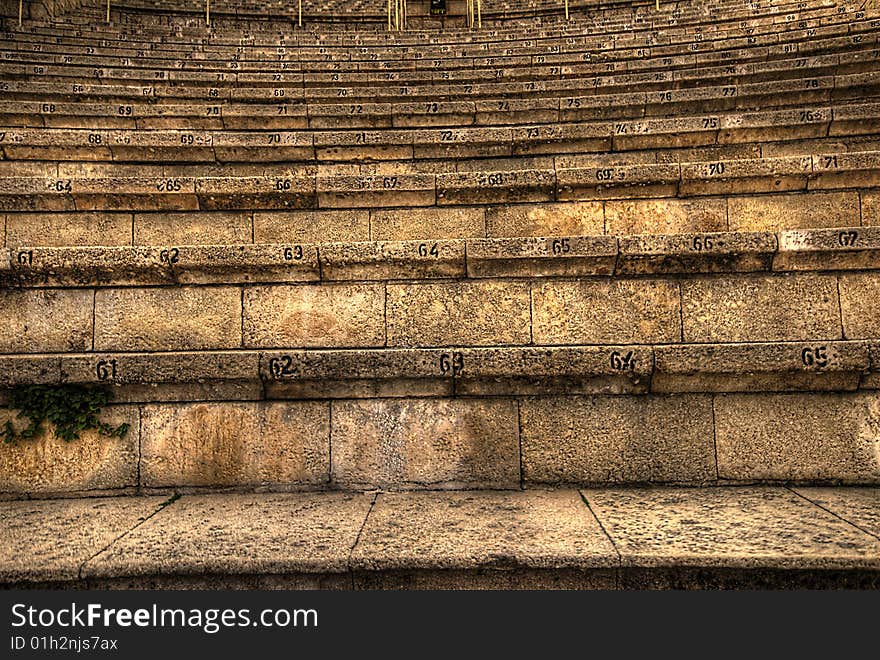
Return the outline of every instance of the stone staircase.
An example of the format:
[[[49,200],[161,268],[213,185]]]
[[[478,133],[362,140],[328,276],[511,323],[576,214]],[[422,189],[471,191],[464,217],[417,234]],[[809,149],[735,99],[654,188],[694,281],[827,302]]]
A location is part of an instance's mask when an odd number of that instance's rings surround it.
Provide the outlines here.
[[[484,29],[386,33],[378,26],[312,23],[295,30],[266,5],[245,6],[209,27],[166,2],[115,4],[112,23],[90,3],[49,18],[3,18],[0,47],[0,404],[0,427],[19,434],[28,426],[15,405],[36,392],[108,392],[112,401],[99,412],[108,429],[83,431],[71,442],[55,436],[51,423],[35,436],[0,445],[0,585],[106,587],[584,588],[877,587],[880,575],[880,254],[880,18],[853,3],[723,0],[578,8],[568,23],[538,2]]]

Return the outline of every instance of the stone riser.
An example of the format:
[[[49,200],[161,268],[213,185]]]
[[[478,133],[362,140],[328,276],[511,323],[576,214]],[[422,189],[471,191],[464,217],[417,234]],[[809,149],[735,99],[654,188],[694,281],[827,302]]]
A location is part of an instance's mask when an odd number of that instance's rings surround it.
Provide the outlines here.
[[[80,289],[5,288],[2,293],[0,353],[36,353],[301,348],[410,348],[414,347],[761,342],[880,338],[880,320],[874,301],[879,280],[871,269],[848,272],[729,273],[738,260],[752,258],[751,268],[766,268],[773,253],[738,254],[703,254],[679,238],[680,253],[651,251],[650,242],[637,239],[630,255],[633,271],[650,275],[607,277],[611,270],[600,270],[616,260],[614,252],[569,260],[577,268],[607,276],[564,276],[566,254],[554,254],[550,239],[519,239],[536,255],[486,252],[483,264],[501,270],[499,277],[450,280],[446,274],[424,280],[424,268],[434,268],[433,244],[409,258],[409,270],[369,244],[376,257],[365,261],[340,259],[336,267],[361,281],[275,284],[236,284]],[[839,254],[840,267],[870,268],[876,257],[870,249],[861,256],[835,244],[794,247],[788,255],[794,268],[822,268],[828,254]],[[699,273],[716,260],[722,273],[669,277],[665,273]],[[53,249],[20,252],[17,261],[46,255],[51,265]],[[180,254],[211,254],[211,250],[174,248],[167,252],[168,261]],[[668,237],[656,237],[655,244],[668,247]],[[369,271],[377,272],[376,281],[363,281]],[[162,272],[162,252],[153,267]],[[419,249],[421,242],[396,245]],[[818,235],[836,238],[841,231]],[[569,244],[577,255],[577,238]]]
[[[109,406],[101,416],[114,426],[126,421],[132,426],[124,439],[105,438],[90,430],[69,444],[46,433],[35,439],[4,446],[0,459],[0,481],[5,497],[50,497],[82,493],[103,494],[223,488],[284,490],[327,489],[521,488],[545,485],[655,483],[699,484],[768,482],[817,483],[880,483],[880,463],[876,450],[880,400],[875,392],[833,393],[626,395],[364,399],[302,402],[278,401],[180,403]],[[12,413],[2,411],[0,423],[12,418]]]

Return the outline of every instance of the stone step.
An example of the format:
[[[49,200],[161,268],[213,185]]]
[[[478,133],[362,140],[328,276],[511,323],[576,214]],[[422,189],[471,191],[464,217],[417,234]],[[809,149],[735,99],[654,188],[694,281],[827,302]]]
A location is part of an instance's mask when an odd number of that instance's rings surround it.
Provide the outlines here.
[[[735,488],[387,493],[238,494],[200,496],[32,501],[0,503],[0,516],[7,531],[0,542],[0,584],[7,588],[262,588],[389,589],[412,588],[648,589],[667,588],[876,588],[880,582],[880,492],[871,488],[739,487]]]
[[[782,231],[792,229],[856,228],[860,221],[866,229],[880,224],[880,197],[876,189],[677,199],[600,200],[506,205],[434,207],[421,208],[277,211],[101,212],[83,211],[5,214],[5,244],[14,251],[11,265],[17,264],[19,248],[29,246],[58,247],[135,245],[173,247],[197,245],[264,243],[285,245],[335,242],[456,240],[472,238],[557,237],[605,234],[615,236],[735,231]]]
[[[839,391],[876,390],[880,384],[880,340],[820,340],[813,341],[693,344],[545,346],[339,349],[299,349],[253,350],[65,353],[61,355],[6,354],[0,357],[0,388],[11,388],[32,385],[111,385],[114,401],[136,403],[179,400],[212,400],[376,398],[418,396],[497,396],[543,394],[617,394],[711,392]]]
[[[856,227],[828,229],[786,230],[779,232],[721,232],[672,235],[610,236],[575,236],[384,242],[192,245],[143,247],[43,247],[22,245],[13,250],[0,250],[0,283],[22,287],[78,287],[305,282],[328,281],[385,281],[463,278],[568,277],[865,270],[880,269],[880,227]]]
[[[274,175],[235,177],[175,176],[75,177],[64,178],[0,176],[0,211],[18,212],[97,211],[208,211],[235,210],[460,206],[565,201],[655,198],[854,189],[880,187],[880,152],[868,151],[694,162],[576,167],[556,167],[543,169],[353,176],[324,176],[283,169]]]
[[[719,343],[869,339],[880,337],[880,318],[872,301],[879,282],[874,271],[760,273],[631,276],[525,277],[361,281],[347,282],[259,283],[91,288],[3,288],[2,293],[0,353],[47,352],[258,349],[296,346],[314,348],[420,347],[660,343]]]
[[[429,165],[421,160],[451,160],[479,156],[485,159],[542,154],[559,154],[559,167],[577,166],[576,154],[589,154],[586,159],[626,159],[630,153],[644,151],[656,159],[658,149],[674,159],[681,149],[735,151],[735,144],[758,151],[764,143],[812,139],[825,140],[832,151],[840,139],[859,135],[876,136],[880,122],[880,102],[830,107],[804,107],[777,111],[621,121],[552,123],[527,125],[442,128],[329,131],[294,130],[232,131],[221,128],[193,131],[180,130],[13,128],[0,131],[0,153],[6,161],[32,160],[137,163],[270,163],[362,162],[401,161],[399,167],[419,168]],[[435,168],[447,172],[451,167],[445,163]],[[525,160],[519,170],[530,167]]]

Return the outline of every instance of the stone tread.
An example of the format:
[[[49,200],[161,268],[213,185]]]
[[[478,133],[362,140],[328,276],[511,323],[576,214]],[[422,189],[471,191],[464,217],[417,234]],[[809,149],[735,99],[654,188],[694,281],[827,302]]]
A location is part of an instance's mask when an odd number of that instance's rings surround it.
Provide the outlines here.
[[[320,243],[123,246],[46,247],[21,245],[13,249],[0,249],[0,283],[7,287],[60,287],[272,283],[508,278],[515,277],[626,277],[658,275],[667,276],[695,274],[870,270],[880,269],[880,227],[854,227],[827,229],[784,230],[777,232],[712,232],[669,235],[521,237]]]
[[[819,341],[715,344],[569,346],[398,348],[322,350],[280,349],[272,351],[238,350],[185,352],[100,352],[85,354],[0,356],[0,387],[34,384],[104,383],[117,386],[240,383],[263,384],[266,398],[290,399],[377,396],[384,386],[387,396],[415,395],[420,388],[428,395],[496,395],[551,392],[640,393],[770,391],[848,391],[877,389],[880,370],[880,344],[876,341]],[[140,391],[142,396],[162,396],[162,390]],[[394,395],[394,382],[404,385],[402,391]],[[252,387],[241,392],[248,399],[253,397]]]
[[[468,575],[470,586],[519,587],[642,588],[676,580],[698,587],[715,586],[719,578],[727,586],[803,586],[804,576],[820,581],[825,574],[854,586],[877,587],[880,576],[880,538],[875,514],[880,502],[877,488],[718,487],[693,489],[682,488],[370,493],[334,492],[271,494],[184,495],[180,498],[132,497],[45,501],[33,500],[0,502],[0,584],[8,588],[47,585],[70,587],[108,586],[155,587],[191,584],[212,587],[276,584],[331,588],[451,588]]]

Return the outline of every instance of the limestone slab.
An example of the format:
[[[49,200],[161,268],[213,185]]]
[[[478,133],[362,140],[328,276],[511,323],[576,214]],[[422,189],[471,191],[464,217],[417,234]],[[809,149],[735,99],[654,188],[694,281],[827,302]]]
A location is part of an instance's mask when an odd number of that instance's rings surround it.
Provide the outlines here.
[[[745,275],[687,280],[681,282],[683,334],[685,342],[723,342],[829,340],[841,338],[838,303],[837,282],[835,276],[812,274]]]
[[[370,237],[370,215],[368,210],[322,210],[320,211],[254,212],[253,225],[254,242],[259,243],[315,243],[341,241],[367,241]]]
[[[106,213],[66,213],[60,214],[42,213],[40,214],[8,214],[6,224],[6,244],[12,247],[23,245],[58,246],[93,245],[127,245],[131,243],[132,231],[132,215],[127,213],[110,214]]]
[[[385,342],[385,290],[382,284],[365,284],[335,285],[259,286],[247,288],[244,293],[244,346],[259,348],[288,347],[351,347],[382,346]]]
[[[614,344],[670,342],[680,341],[679,289],[675,282],[656,280],[605,280],[549,281],[532,285],[533,313],[533,337],[536,344]]]
[[[521,568],[546,569],[572,568],[585,570],[614,567],[618,561],[615,550],[576,491],[534,491],[502,493],[489,491],[433,493],[391,493],[379,495],[352,555],[352,567],[354,571],[495,569],[506,570]]]
[[[481,281],[429,284],[388,284],[387,289],[387,317],[388,345],[401,347],[517,344],[528,343],[530,337],[529,298],[528,285],[521,282],[497,281]]]
[[[876,568],[880,565],[880,543],[874,538],[783,488],[732,487],[728,488],[622,490],[587,490],[582,493],[620,553],[623,566],[660,567],[704,567],[797,569]]]
[[[803,229],[827,227],[846,227],[858,225],[859,211],[859,201],[858,194],[853,192],[836,192],[832,193],[814,193],[729,197],[728,202],[728,218],[731,231],[777,231],[789,229]]]
[[[536,397],[523,399],[520,410],[523,474],[525,482],[548,484],[571,483],[646,482],[700,482],[715,479],[715,460],[713,444],[711,398],[703,395],[675,396],[620,396]]]
[[[715,427],[719,477],[738,480],[773,479],[792,481],[825,480],[865,483],[880,483],[880,458],[877,429],[880,424],[880,403],[874,393],[815,393],[811,394],[727,394],[714,397]]]
[[[60,382],[60,358],[53,356],[0,356],[0,387],[9,387],[24,384],[56,384]]]
[[[267,244],[253,245],[248,243],[237,245],[226,244],[220,245],[186,246],[166,248],[175,278],[181,284],[237,283],[263,282],[287,282],[316,281],[320,279],[317,248],[313,245],[295,243],[285,244]]]
[[[727,202],[723,199],[702,199],[697,201],[684,199],[659,199],[655,200],[610,200],[605,202],[605,225],[608,234],[624,236],[640,234],[675,234],[695,232],[714,232],[727,230]]]
[[[517,170],[515,171],[483,172],[464,172],[444,174],[436,176],[436,196],[438,205],[459,204],[512,203],[554,201],[555,175],[553,171],[541,170]]]
[[[877,303],[880,292],[880,277],[874,272],[840,274],[839,278],[840,306],[842,315],[844,335],[851,339],[874,338],[880,337],[880,307]]]
[[[320,247],[321,275],[324,280],[384,280],[463,277],[465,273],[465,242],[460,241],[431,239],[424,241],[408,241],[353,243],[337,243],[325,244]]]
[[[189,350],[232,348],[241,346],[241,295],[239,289],[231,287],[190,287],[175,288],[100,289],[95,295],[95,350],[111,351],[118,350]]]
[[[459,487],[510,488],[519,486],[519,450],[516,402],[501,399],[374,399],[332,402],[332,482],[344,488],[378,487],[393,488]]]
[[[52,425],[44,422],[42,430],[34,439],[21,439],[0,448],[0,492],[19,494],[35,494],[48,495],[67,492],[114,490],[135,486],[137,481],[139,436],[138,411],[136,407],[114,405],[103,409],[98,418],[114,427],[125,422],[130,428],[124,438],[106,437],[95,430],[81,431],[79,439],[68,442],[55,437]],[[10,420],[19,432],[27,425],[27,420],[17,419],[17,412],[0,408],[0,427]]]
[[[866,226],[873,226],[880,225],[880,192],[867,190],[861,193],[861,210],[862,224]]]
[[[142,484],[151,487],[196,486],[249,486],[269,484],[282,485],[317,486],[327,482],[329,471],[329,447],[330,425],[328,404],[319,402],[249,403],[221,403],[167,404],[145,405],[142,410],[141,431],[141,461],[140,472]]]
[[[845,520],[851,524],[880,539],[880,489],[852,487],[845,488],[817,487],[795,487],[794,491],[812,502]]]
[[[391,241],[437,239],[460,239],[474,237],[482,237],[486,235],[484,212],[483,208],[458,207],[448,208],[375,209],[370,212],[370,228],[372,240]]]
[[[271,352],[262,353],[260,371],[265,383],[265,393],[268,398],[312,399],[437,396],[452,395],[452,353],[442,349],[355,349],[351,350],[315,350]]]
[[[134,244],[139,245],[191,245],[228,243],[234,244],[251,242],[252,232],[250,213],[209,213],[191,212],[189,213],[166,213],[144,214],[139,213],[134,215]]]
[[[651,390],[655,392],[713,392],[854,390],[859,386],[862,375],[871,368],[867,342],[782,342],[784,343],[695,344],[655,346],[654,351],[654,370],[651,380]]]
[[[540,237],[472,239],[467,242],[467,268],[469,277],[548,276],[609,275],[614,272],[617,255],[617,242],[614,237],[596,236],[567,236],[550,238]]]
[[[91,349],[93,302],[93,292],[88,290],[7,290],[0,290],[0,352],[11,353],[26,353],[80,351]]]
[[[603,211],[601,202],[585,202],[555,203],[550,202],[539,204],[525,204],[493,206],[486,209],[486,236],[499,238],[521,236],[579,236],[600,235],[604,233]]]
[[[616,273],[629,275],[672,273],[754,272],[770,270],[777,243],[775,236],[768,233],[748,232],[723,232],[673,235],[646,235],[620,238]]]
[[[159,510],[164,497],[126,497],[67,500],[8,501],[0,503],[0,517],[4,531],[0,544],[0,584],[77,580],[80,567],[90,558]]]
[[[876,269],[880,268],[880,228],[852,226],[854,227],[825,230],[787,230],[779,233],[779,253],[774,257],[773,270],[845,270]]]
[[[158,575],[196,576],[201,575],[313,573],[342,573],[347,571],[347,560],[373,499],[370,495],[347,493],[200,496],[184,496],[87,563],[83,570],[84,578],[101,578]]]
[[[174,279],[167,251],[163,252],[160,248],[140,247],[38,247],[20,246],[16,252],[16,272],[21,283],[26,286],[62,286],[81,287],[86,286],[170,284]]]

